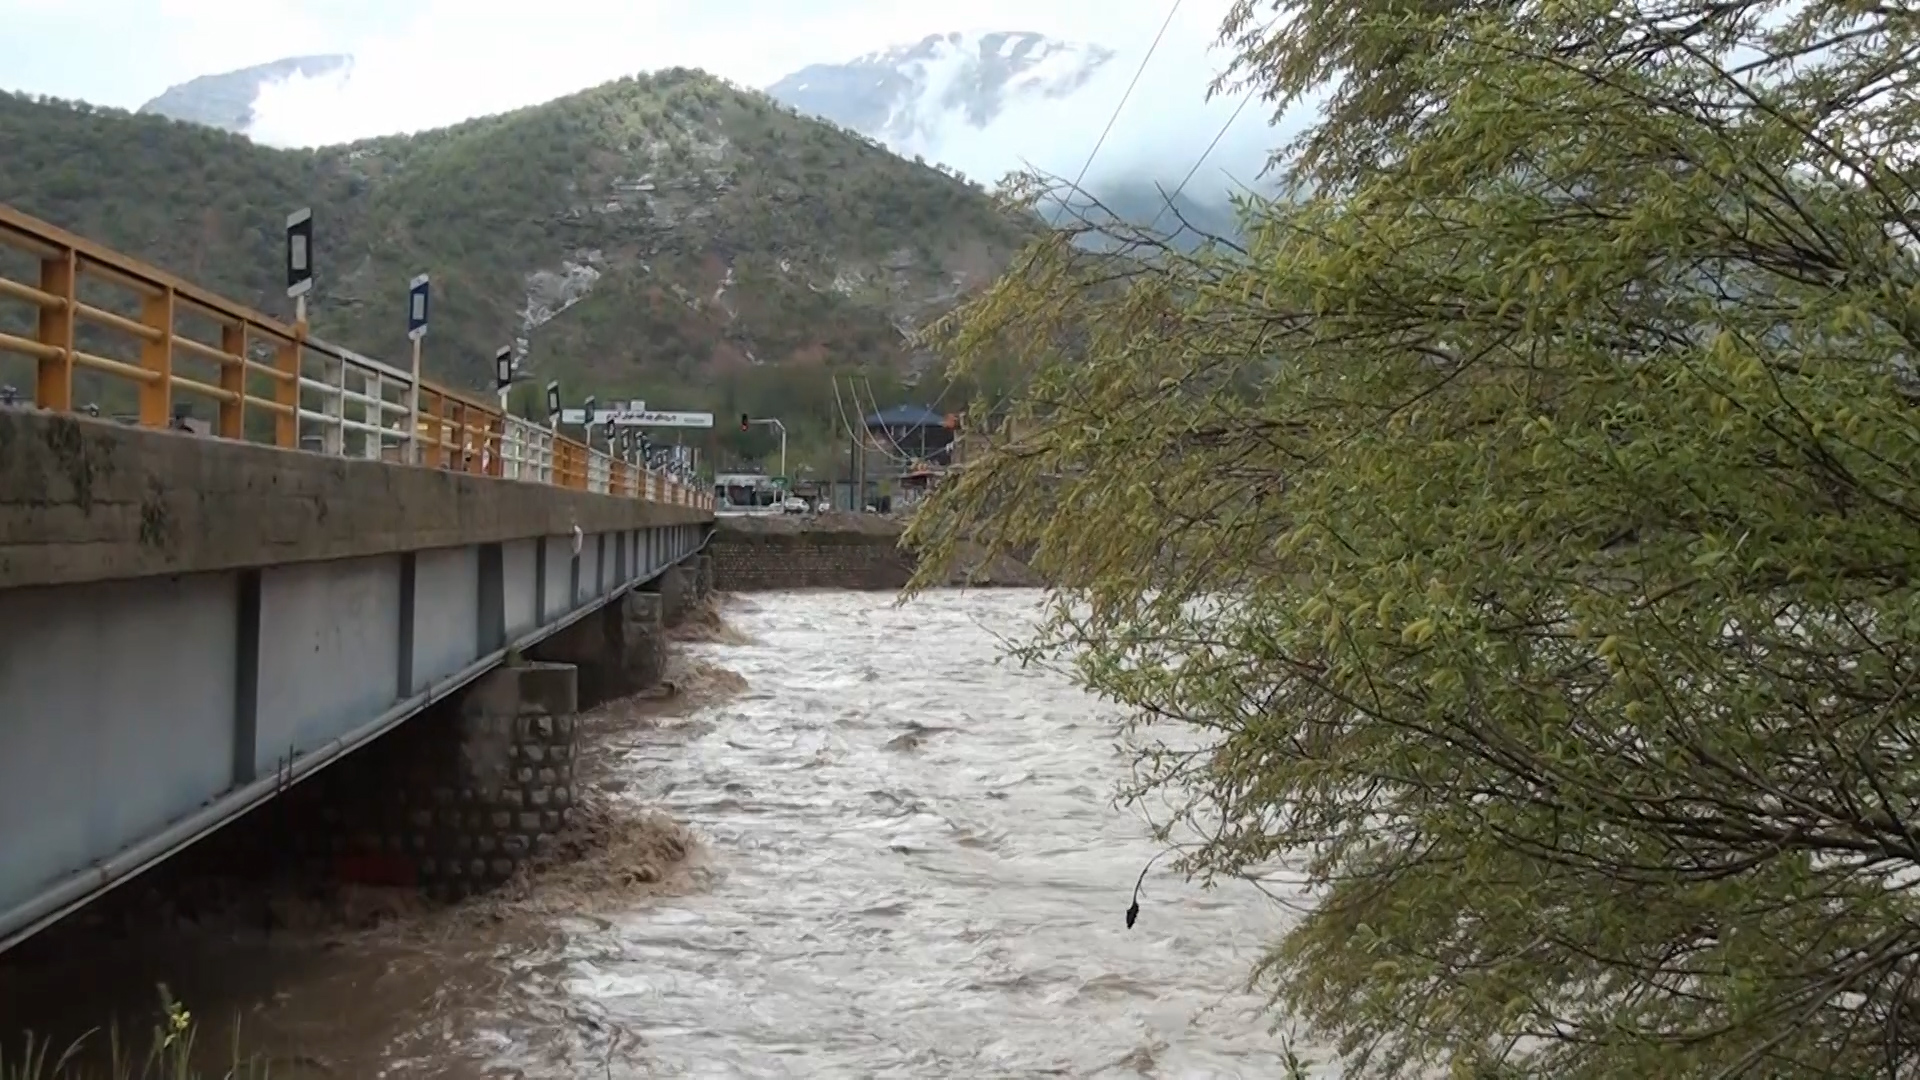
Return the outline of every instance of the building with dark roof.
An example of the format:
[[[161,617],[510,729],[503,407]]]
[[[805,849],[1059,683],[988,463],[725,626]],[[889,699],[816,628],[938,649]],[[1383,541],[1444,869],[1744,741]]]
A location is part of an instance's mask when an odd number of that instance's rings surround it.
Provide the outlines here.
[[[955,424],[952,417],[919,405],[899,405],[863,417],[863,426],[882,451],[902,466],[902,472],[912,471],[911,461],[926,465],[946,465],[955,435]]]

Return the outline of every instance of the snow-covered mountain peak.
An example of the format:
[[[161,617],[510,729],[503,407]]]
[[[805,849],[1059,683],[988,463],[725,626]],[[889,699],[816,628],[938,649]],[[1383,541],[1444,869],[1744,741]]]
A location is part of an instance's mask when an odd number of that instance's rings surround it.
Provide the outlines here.
[[[290,57],[242,69],[199,77],[172,87],[146,103],[138,110],[249,135],[255,119],[254,106],[263,89],[292,81],[340,75],[352,69],[352,56],[330,54]]]
[[[914,43],[875,52],[841,63],[812,64],[768,86],[768,94],[800,110],[825,117],[878,139],[901,153],[935,156],[955,126],[983,129],[1007,112],[1038,101],[1068,97],[1078,91],[1116,54],[1098,44],[1065,42],[1028,32],[951,33],[930,35]]]

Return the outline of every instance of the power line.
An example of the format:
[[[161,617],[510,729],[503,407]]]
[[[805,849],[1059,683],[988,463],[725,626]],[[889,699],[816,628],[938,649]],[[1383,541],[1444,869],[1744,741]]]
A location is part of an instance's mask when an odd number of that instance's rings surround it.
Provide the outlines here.
[[[1149,232],[1153,229],[1196,174],[1200,167],[1216,148],[1250,101],[1257,95],[1250,88],[1226,122],[1219,130],[1176,188],[1167,198],[1165,203],[1147,228]]]
[[[853,400],[855,414],[863,416],[863,422],[857,431],[849,418],[840,396],[837,376],[833,377],[832,383],[836,399],[836,407],[850,439],[857,440],[863,452],[869,449],[896,463],[906,463],[906,458],[895,458],[871,433],[865,429],[863,407],[858,396],[858,387],[854,375],[849,374],[848,394]],[[878,408],[876,399],[876,413]]]
[[[869,448],[868,444],[871,439],[870,433],[864,431],[864,423],[857,430],[848,415],[840,396],[837,374],[832,381],[836,399],[836,407],[849,438],[857,441],[863,451]],[[853,376],[849,375],[848,394],[854,398],[855,415],[860,415],[861,406],[857,398]]]
[[[1234,110],[1161,208],[1147,228],[1150,232],[1194,177],[1201,166],[1216,148],[1247,106],[1258,94],[1257,87],[1249,86]],[[1261,28],[1260,35],[1263,36],[1277,24],[1281,16],[1277,16]]]
[[[831,376],[831,383],[835,395],[837,412],[849,439],[853,440],[858,438],[844,408],[839,390],[837,373]]]
[[[937,411],[941,403],[949,392],[953,389],[954,383],[950,380],[944,380],[941,391],[927,408],[931,411]]]
[[[1174,0],[1168,14],[1114,110],[1096,143],[1075,179],[1072,188],[1072,192],[1078,192],[1086,174],[1101,148],[1153,55],[1181,4],[1182,0]]]
[[[891,453],[879,444],[878,438],[874,440],[875,447],[885,456],[899,464],[911,465],[912,457],[902,448],[883,423],[881,430],[898,454]],[[877,397],[872,390],[870,380],[863,375],[861,380],[865,381],[868,397],[874,408],[874,415],[879,416],[882,412],[877,401]],[[856,406],[858,406],[858,391],[854,390]],[[850,376],[850,388],[853,380]],[[865,423],[863,418],[863,428]]]

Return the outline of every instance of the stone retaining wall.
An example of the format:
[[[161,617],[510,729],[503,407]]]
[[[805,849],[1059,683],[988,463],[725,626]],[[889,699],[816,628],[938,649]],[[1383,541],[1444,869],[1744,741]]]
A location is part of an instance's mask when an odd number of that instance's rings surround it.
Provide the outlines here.
[[[817,588],[864,590],[898,590],[908,582],[916,565],[915,557],[898,546],[898,534],[836,531],[754,532],[731,527],[723,522],[710,544],[713,589],[736,592]]]
[[[899,545],[903,528],[898,520],[831,514],[820,519],[768,518],[721,518],[709,544],[712,590],[738,592],[819,588],[829,589],[897,591],[907,585],[918,565],[917,555]],[[988,560],[983,551],[963,543],[945,585],[973,587],[1036,587],[1044,584],[1026,565],[1006,556]]]

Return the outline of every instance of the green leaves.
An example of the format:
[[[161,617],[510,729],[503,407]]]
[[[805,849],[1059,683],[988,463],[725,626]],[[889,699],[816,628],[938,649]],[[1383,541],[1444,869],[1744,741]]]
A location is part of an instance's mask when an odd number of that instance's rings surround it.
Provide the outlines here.
[[[1175,795],[1208,840],[1187,862],[1201,875],[1284,861],[1307,877],[1318,901],[1262,968],[1281,1006],[1311,1027],[1347,1074],[1596,1077],[1859,1077],[1920,1069],[1910,987],[1920,953],[1914,900],[1920,735],[1920,426],[1914,406],[1914,210],[1877,150],[1920,137],[1920,107],[1872,87],[1903,66],[1913,29],[1882,9],[1815,3],[1786,20],[1757,5],[1638,6],[1562,0],[1528,4],[1239,3],[1227,27],[1245,74],[1280,101],[1325,91],[1328,108],[1294,161],[1319,197],[1249,209],[1247,252],[1164,253],[1126,265],[1039,243],[942,340],[958,368],[1011,357],[1036,375],[990,452],[913,524],[935,555],[968,537],[1023,551],[1061,586],[1061,603],[1031,649],[1074,656],[1088,688],[1201,742],[1199,753],[1143,760],[1138,794]]]

